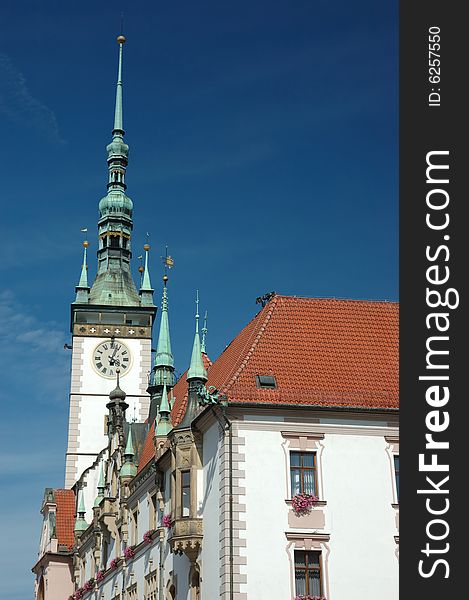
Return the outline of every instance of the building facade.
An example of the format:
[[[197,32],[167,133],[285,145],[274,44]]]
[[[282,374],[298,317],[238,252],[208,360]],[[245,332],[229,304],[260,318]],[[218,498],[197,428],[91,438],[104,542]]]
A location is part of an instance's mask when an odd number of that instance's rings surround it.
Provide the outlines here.
[[[262,309],[212,364],[206,350],[206,323],[199,332],[199,303],[197,298],[192,358],[185,374],[176,381],[170,334],[168,276],[164,277],[155,357],[151,358],[152,329],[156,314],[148,266],[149,246],[145,246],[145,263],[138,292],[131,276],[132,202],[124,190],[128,148],[123,139],[122,74],[123,36],[119,36],[119,64],[113,137],[108,149],[109,181],[107,195],[100,201],[98,271],[92,287],[88,285],[86,241],[82,271],[71,312],[72,350],[69,433],[64,490],[46,489],[42,508],[43,524],[38,560],[34,567],[36,599],[163,600],[244,600],[259,599],[397,600],[399,531],[398,346],[398,307],[397,303],[291,297],[271,293],[263,299]]]

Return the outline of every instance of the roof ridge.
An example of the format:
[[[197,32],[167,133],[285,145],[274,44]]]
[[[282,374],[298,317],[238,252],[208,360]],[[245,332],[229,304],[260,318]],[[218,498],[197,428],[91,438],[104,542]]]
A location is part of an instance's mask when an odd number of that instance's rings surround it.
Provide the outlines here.
[[[237,370],[225,386],[224,385],[223,391],[228,391],[234,384],[249,362],[268,324],[270,320],[275,307],[276,307],[279,296],[277,294],[268,302],[269,309],[259,329],[255,339],[240,365]],[[260,315],[263,312],[261,310],[256,317]]]
[[[357,303],[361,302],[365,303],[382,304],[394,304],[399,305],[399,300],[374,299],[366,298],[355,298],[331,296],[310,296],[296,295],[280,294],[276,294],[275,298],[279,297],[284,298],[290,299],[317,300],[326,300]]]

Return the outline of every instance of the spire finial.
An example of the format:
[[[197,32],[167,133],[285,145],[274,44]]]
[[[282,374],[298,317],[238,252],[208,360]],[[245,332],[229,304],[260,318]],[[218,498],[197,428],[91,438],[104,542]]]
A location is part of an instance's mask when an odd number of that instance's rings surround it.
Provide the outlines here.
[[[196,290],[196,313],[195,317],[196,321],[196,333],[199,333],[199,292],[200,291]]]
[[[126,40],[125,36],[121,34],[117,37],[117,41],[119,45],[119,52],[118,75],[116,91],[115,116],[114,123],[113,135],[118,135],[122,136],[124,132],[123,127],[123,119],[122,96],[122,66],[123,50],[123,46]]]
[[[207,324],[208,312],[206,309],[204,317],[204,324],[202,330],[201,329],[202,333],[201,352],[206,354],[206,334],[208,333]]]

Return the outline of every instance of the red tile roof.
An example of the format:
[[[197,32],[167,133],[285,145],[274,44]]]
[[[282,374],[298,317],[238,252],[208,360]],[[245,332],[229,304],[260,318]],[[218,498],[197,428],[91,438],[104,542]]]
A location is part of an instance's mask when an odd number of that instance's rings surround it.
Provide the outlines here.
[[[59,545],[64,545],[71,549],[74,543],[75,506],[75,495],[72,489],[55,489],[54,493],[56,505],[56,534]]]
[[[392,302],[304,298],[275,295],[231,343],[214,363],[209,372],[208,385],[216,386],[232,402],[308,405],[369,408],[398,408],[398,303]],[[276,378],[277,389],[258,389],[255,375],[272,375]],[[185,408],[175,389],[177,399],[172,414],[174,424],[180,422]]]
[[[394,302],[305,298],[275,295],[230,344],[208,370],[208,385],[212,385],[227,395],[229,402],[248,403],[384,409],[398,408],[398,326],[399,304]],[[177,425],[183,418],[187,401],[187,383],[184,375],[179,380],[173,391],[176,400],[171,413],[173,424]],[[258,389],[256,375],[270,375],[275,377],[277,389]]]

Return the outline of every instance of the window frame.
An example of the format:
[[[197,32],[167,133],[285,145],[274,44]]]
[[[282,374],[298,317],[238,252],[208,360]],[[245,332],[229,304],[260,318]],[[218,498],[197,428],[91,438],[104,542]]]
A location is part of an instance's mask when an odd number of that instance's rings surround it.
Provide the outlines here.
[[[395,495],[397,502],[398,505],[399,503],[400,479],[400,457],[399,453],[395,452],[397,453],[393,453],[393,471],[394,477]],[[398,462],[399,463],[397,469],[396,468],[396,458]]]
[[[311,493],[319,498],[320,497],[319,490],[319,482],[318,477],[319,473],[318,464],[318,454],[317,450],[308,450],[306,451],[294,449],[289,449],[289,479],[290,483],[289,490],[289,497],[294,498],[293,488],[292,475],[293,470],[300,470],[300,491],[296,493]],[[304,471],[313,471],[314,479],[314,488],[313,492],[305,492],[304,477]],[[303,455],[313,455],[313,467],[305,467],[303,464]],[[296,454],[300,455],[300,466],[292,466],[292,455]]]
[[[300,594],[296,586],[296,576],[297,572],[296,559],[296,553],[305,553],[305,566],[304,570],[305,588],[305,595],[313,595],[313,590],[309,590],[309,580],[308,573],[312,571],[316,571],[319,573],[319,577],[320,597],[324,597],[323,596],[324,587],[323,578],[322,554],[321,550],[313,549],[309,550],[303,549],[295,549],[293,553],[293,557],[295,590],[295,594],[298,595]],[[318,555],[317,568],[308,568],[309,563],[307,559],[309,554],[314,554]]]
[[[181,518],[190,518],[191,512],[191,473],[190,469],[180,470],[180,500],[181,514]],[[184,490],[188,490],[188,513],[186,516],[184,513],[185,506],[184,505]],[[188,476],[188,485],[184,485],[184,476],[186,473]]]

